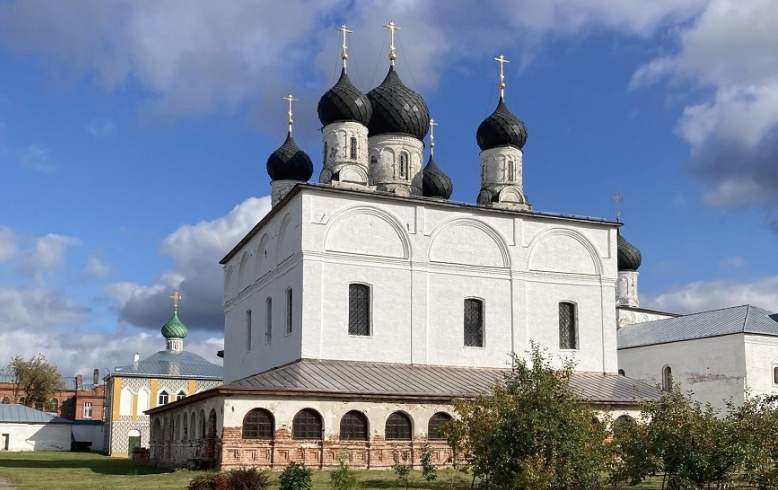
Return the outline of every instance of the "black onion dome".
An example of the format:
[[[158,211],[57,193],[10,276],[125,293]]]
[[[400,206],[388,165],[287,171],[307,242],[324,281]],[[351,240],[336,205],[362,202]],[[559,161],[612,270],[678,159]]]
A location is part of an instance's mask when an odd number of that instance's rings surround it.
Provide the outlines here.
[[[336,84],[329,90],[323,94],[318,104],[318,116],[323,126],[339,121],[354,121],[367,126],[372,114],[372,109],[367,97],[354,86],[347,75],[344,68],[340,77]]]
[[[617,246],[618,250],[617,253],[618,271],[637,271],[641,264],[642,260],[642,254],[638,249],[619,234],[618,237]]]
[[[308,181],[311,177],[313,173],[313,166],[311,158],[297,146],[291,134],[289,132],[283,145],[276,150],[268,157],[267,164],[267,172],[272,181],[281,180],[289,180]]]
[[[368,126],[370,136],[381,134],[394,133],[408,134],[422,141],[428,132],[430,115],[428,107],[421,96],[404,85],[393,67],[390,67],[388,74],[382,83],[367,93],[373,111]]]
[[[483,121],[479,126],[476,133],[477,143],[481,149],[483,151],[497,147],[509,145],[522,149],[527,139],[527,129],[523,122],[509,110],[503,99],[501,98],[494,112]]]
[[[434,159],[431,155],[423,171],[423,196],[428,197],[433,197],[449,199],[453,191],[453,185],[452,181],[436,164]]]

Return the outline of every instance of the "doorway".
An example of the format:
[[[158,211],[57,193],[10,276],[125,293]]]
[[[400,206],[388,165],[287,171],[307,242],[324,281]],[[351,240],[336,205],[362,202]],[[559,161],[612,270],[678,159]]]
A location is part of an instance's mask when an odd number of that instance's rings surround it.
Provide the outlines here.
[[[128,438],[128,456],[132,458],[133,451],[136,447],[140,447],[141,443],[141,436],[138,430],[133,429],[129,431]]]

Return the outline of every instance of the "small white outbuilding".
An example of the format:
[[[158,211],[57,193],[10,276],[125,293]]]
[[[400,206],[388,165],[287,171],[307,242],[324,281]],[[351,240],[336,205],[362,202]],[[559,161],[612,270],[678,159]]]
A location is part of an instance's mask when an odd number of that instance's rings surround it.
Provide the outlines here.
[[[72,421],[19,404],[0,404],[0,451],[69,451],[71,447]]]

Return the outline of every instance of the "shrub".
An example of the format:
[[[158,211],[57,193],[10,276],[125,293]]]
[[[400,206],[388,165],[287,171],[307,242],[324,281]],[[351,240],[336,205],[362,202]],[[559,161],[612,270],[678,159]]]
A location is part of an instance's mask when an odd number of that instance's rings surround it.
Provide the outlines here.
[[[253,468],[241,468],[230,471],[226,474],[226,480],[230,490],[252,490],[269,488],[270,480],[267,472]]]
[[[359,488],[357,476],[355,472],[349,468],[345,461],[345,458],[342,454],[339,458],[339,465],[337,469],[333,470],[330,474],[330,487],[334,490],[355,490]]]
[[[228,490],[230,488],[224,475],[220,473],[211,473],[209,472],[195,477],[188,484],[188,490]]]
[[[434,481],[437,477],[437,468],[432,462],[432,454],[428,444],[425,444],[422,449],[422,454],[420,462],[421,463],[422,475],[426,481],[430,482]]]
[[[393,461],[392,468],[398,479],[399,483],[407,489],[409,485],[409,476],[412,466],[408,462],[409,457],[408,452],[404,451],[400,455],[396,449],[393,452]]]
[[[303,464],[297,463],[290,463],[279,476],[280,486],[280,490],[312,490],[311,470],[306,468]]]

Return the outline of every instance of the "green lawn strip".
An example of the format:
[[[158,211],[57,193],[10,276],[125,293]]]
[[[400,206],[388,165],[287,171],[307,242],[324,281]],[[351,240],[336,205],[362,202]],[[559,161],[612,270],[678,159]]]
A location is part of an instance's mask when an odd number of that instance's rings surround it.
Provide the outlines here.
[[[169,471],[152,468],[144,464],[136,464],[124,458],[111,458],[94,453],[25,452],[15,453],[5,452],[0,455],[0,476],[8,480],[19,490],[138,490],[142,489],[163,490],[184,490],[192,478],[202,472],[182,471]],[[419,471],[412,472],[409,487],[416,489],[442,490],[447,489],[462,490],[469,489],[472,477],[454,470],[438,470],[438,478],[433,482],[426,482]],[[395,474],[390,470],[357,471],[361,489],[404,490],[397,481]],[[314,471],[313,476],[313,489],[329,489],[330,475],[328,471]],[[639,490],[657,490],[661,488],[661,478],[654,478],[635,487],[624,485],[609,488],[620,490],[632,488]],[[278,489],[278,471],[271,474],[272,489]]]

